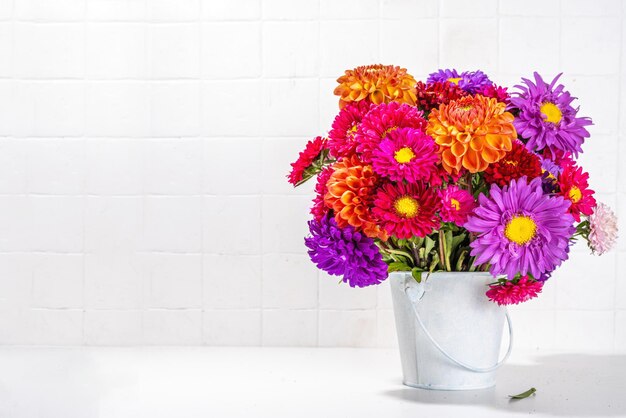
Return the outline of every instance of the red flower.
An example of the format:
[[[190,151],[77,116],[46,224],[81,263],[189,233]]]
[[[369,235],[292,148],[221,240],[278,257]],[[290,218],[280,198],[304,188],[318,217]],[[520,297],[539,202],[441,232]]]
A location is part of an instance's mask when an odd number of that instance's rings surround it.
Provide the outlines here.
[[[509,104],[510,100],[510,96],[508,92],[506,87],[502,87],[494,85],[485,85],[475,93],[488,97],[494,98],[500,102],[507,104]]]
[[[325,205],[324,198],[328,190],[327,187],[327,183],[334,170],[331,166],[326,167],[318,174],[316,183],[315,190],[316,195],[313,201],[313,205],[310,212],[314,217],[315,220],[319,221],[329,212],[329,208]]]
[[[495,302],[499,305],[503,305],[518,304],[529,300],[538,296],[542,289],[544,283],[532,279],[528,276],[523,276],[517,280],[507,281],[506,282],[489,285],[490,289],[486,293],[486,294],[490,300]]]
[[[348,104],[341,110],[334,120],[331,131],[329,132],[328,147],[332,155],[336,158],[348,157],[354,153],[356,149],[357,143],[354,139],[355,137],[358,125],[373,105],[367,101],[360,101]]]
[[[420,81],[416,84],[417,96],[416,105],[424,111],[429,111],[434,108],[438,108],[440,104],[452,101],[469,94],[456,84],[447,81],[443,82],[435,82],[430,84],[426,84]]]
[[[326,147],[326,139],[319,136],[307,143],[305,148],[299,155],[298,160],[291,164],[292,170],[288,176],[288,181],[295,186],[301,181],[302,181],[305,170],[310,167],[313,162],[318,158],[320,154]]]
[[[594,191],[588,188],[588,182],[589,174],[582,171],[582,167],[578,167],[573,163],[568,163],[563,165],[563,170],[559,177],[559,183],[560,193],[565,199],[570,201],[571,205],[569,211],[577,222],[580,222],[580,214],[591,215],[596,205],[596,199],[593,197]]]
[[[512,149],[500,160],[489,165],[484,172],[485,181],[490,184],[495,183],[502,187],[509,184],[513,180],[525,176],[530,180],[542,176],[541,163],[539,157],[533,153],[527,150],[523,143],[519,141],[514,141],[512,145]]]

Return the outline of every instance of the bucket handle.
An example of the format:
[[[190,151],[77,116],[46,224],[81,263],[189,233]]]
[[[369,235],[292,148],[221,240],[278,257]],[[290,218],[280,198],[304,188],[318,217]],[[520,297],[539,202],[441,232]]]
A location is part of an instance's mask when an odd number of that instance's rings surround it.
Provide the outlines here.
[[[434,339],[422,321],[414,303],[418,301],[423,295],[423,291],[418,299],[410,287],[405,287],[404,291],[411,303],[411,305],[418,323],[430,342],[437,348],[439,352],[452,362],[461,367],[472,372],[483,373],[491,372],[499,368],[509,357],[511,353],[513,344],[513,334],[512,323],[508,312],[505,308],[505,315],[507,322],[509,334],[509,344],[506,353],[503,358],[494,365],[490,367],[483,368],[479,367],[474,367],[454,358],[443,349]]]

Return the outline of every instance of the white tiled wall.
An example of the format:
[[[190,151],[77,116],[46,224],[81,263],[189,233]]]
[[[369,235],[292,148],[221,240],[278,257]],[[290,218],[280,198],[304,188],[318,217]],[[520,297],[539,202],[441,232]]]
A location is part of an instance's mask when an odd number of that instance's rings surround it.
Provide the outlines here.
[[[290,164],[309,137],[327,132],[337,109],[333,80],[347,68],[380,61],[405,66],[419,79],[441,66],[485,70],[498,82],[510,86],[537,68],[549,77],[564,70],[563,82],[580,99],[581,111],[596,121],[582,159],[601,198],[617,208],[626,232],[626,181],[626,145],[626,3],[619,0],[512,1],[411,0],[0,0],[0,344],[150,344],[392,346],[396,342],[388,287],[351,289],[315,269],[308,260],[303,243],[313,185],[294,190],[284,180]],[[621,241],[616,252],[593,259],[583,247],[574,249],[573,258],[547,285],[542,298],[513,310],[518,346],[572,349],[626,349],[626,240]]]

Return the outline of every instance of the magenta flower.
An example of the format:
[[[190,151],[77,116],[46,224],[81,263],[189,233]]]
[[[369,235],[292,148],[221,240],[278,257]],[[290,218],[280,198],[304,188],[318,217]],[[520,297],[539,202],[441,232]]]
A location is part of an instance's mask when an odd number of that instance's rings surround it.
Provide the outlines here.
[[[538,296],[542,289],[543,285],[543,281],[537,281],[527,276],[524,276],[520,278],[512,281],[500,281],[497,283],[489,285],[490,289],[486,293],[486,294],[490,300],[495,302],[499,305],[506,305],[517,304],[525,302]]]
[[[540,277],[545,273],[551,272],[567,258],[569,240],[575,231],[572,215],[568,213],[570,202],[559,196],[551,197],[542,193],[542,178],[535,178],[528,184],[525,176],[501,188],[495,184],[491,186],[490,197],[480,194],[479,205],[473,212],[464,227],[471,232],[477,233],[478,237],[471,243],[471,255],[476,257],[474,265],[491,263],[490,273],[495,276],[506,274],[509,279],[513,279],[517,274],[526,275],[530,273],[534,277]]]
[[[377,174],[387,177],[393,181],[401,181],[405,180],[410,183],[415,183],[420,180],[429,180],[437,170],[436,164],[439,160],[438,150],[439,148],[432,138],[421,131],[413,128],[399,128],[388,133],[376,149],[372,153],[372,167]]]
[[[590,135],[585,127],[592,124],[591,119],[586,117],[577,117],[577,110],[571,104],[575,98],[570,95],[561,84],[556,85],[561,73],[555,77],[549,85],[535,71],[534,75],[535,83],[527,79],[523,79],[525,85],[514,86],[521,91],[513,94],[510,107],[519,109],[519,113],[513,122],[516,129],[521,136],[526,139],[526,145],[530,151],[539,151],[548,147],[551,151],[560,150],[572,153],[577,156],[585,139]]]
[[[453,185],[449,185],[447,188],[440,191],[440,197],[442,201],[442,205],[440,211],[440,217],[445,222],[452,222],[459,226],[463,226],[467,220],[469,216],[476,206],[474,199],[468,191]]]

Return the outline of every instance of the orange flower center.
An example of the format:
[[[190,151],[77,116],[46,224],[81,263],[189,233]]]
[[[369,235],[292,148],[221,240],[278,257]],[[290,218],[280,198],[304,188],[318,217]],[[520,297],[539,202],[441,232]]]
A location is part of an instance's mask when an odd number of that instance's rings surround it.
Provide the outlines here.
[[[458,77],[454,78],[449,78],[446,80],[454,84],[458,85],[458,84],[461,79],[461,77]]]
[[[572,203],[576,203],[580,201],[582,197],[582,193],[580,189],[576,186],[572,186],[572,187],[569,191],[568,196]]]
[[[418,215],[419,209],[419,204],[416,199],[408,196],[402,196],[395,200],[394,204],[394,208],[397,214],[402,217],[407,218],[412,218]]]
[[[410,162],[414,157],[415,159],[415,155],[412,149],[408,147],[403,147],[395,152],[394,154],[394,158],[398,163],[403,164]]]
[[[540,112],[546,117],[546,121],[555,124],[560,122],[562,118],[562,113],[560,109],[553,103],[549,102],[544,102],[540,108]]]
[[[456,199],[452,198],[450,201],[451,206],[457,211],[460,210],[460,202]]]

